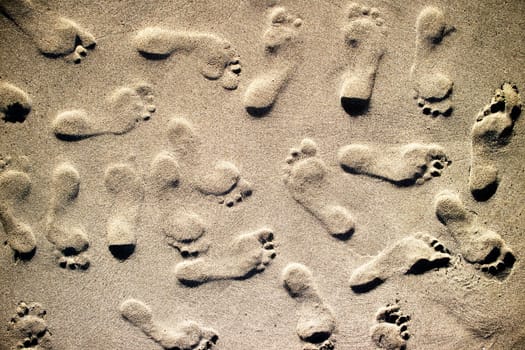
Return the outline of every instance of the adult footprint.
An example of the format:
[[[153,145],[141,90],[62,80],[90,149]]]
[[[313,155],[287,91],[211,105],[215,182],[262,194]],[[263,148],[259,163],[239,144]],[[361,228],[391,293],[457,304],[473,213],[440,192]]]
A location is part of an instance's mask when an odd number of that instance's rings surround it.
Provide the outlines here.
[[[0,1],[0,11],[27,35],[29,35],[42,54],[49,57],[65,57],[67,61],[73,62],[78,64],[87,54],[87,49],[91,49],[95,47],[96,43],[95,38],[87,31],[71,20],[45,9],[29,0],[19,1],[6,1]]]
[[[19,88],[7,82],[0,82],[0,118],[6,122],[16,123],[17,122],[21,123],[24,122],[32,107],[32,103],[28,94]]]
[[[452,26],[448,25],[442,11],[435,7],[425,7],[418,16],[416,22],[416,50],[413,66],[412,64],[410,75],[414,85],[415,92],[414,96],[423,113],[435,116],[442,115],[447,116],[451,114],[453,107],[450,101],[450,97],[452,93],[453,83],[447,74],[436,68],[436,63],[433,57],[436,49],[445,37],[455,30]]]
[[[85,252],[89,246],[89,239],[84,229],[81,225],[71,223],[67,218],[69,210],[78,197],[80,189],[80,176],[77,170],[72,164],[66,162],[57,166],[52,174],[51,197],[47,215],[46,232],[46,237],[55,247],[62,254],[58,262],[60,267],[65,268],[86,270],[89,266],[90,262]]]
[[[134,252],[136,245],[136,228],[141,202],[144,196],[144,188],[141,177],[137,173],[129,164],[120,163],[109,165],[105,172],[104,181],[106,190],[114,198],[112,212],[107,222],[107,240],[108,248],[114,257],[121,260],[125,260]]]
[[[167,328],[153,320],[153,314],[151,308],[141,301],[134,299],[128,299],[121,303],[119,309],[122,317],[141,330],[147,336],[159,344],[165,349],[192,350],[197,350],[212,349],[219,338],[217,332],[212,329],[203,327],[197,323],[192,321],[186,321],[181,323],[174,327]]]
[[[396,303],[379,309],[376,315],[376,324],[370,328],[371,337],[376,346],[379,348],[390,350],[405,350],[406,348],[407,341],[410,337],[408,330],[408,322],[411,318],[409,316],[402,313],[399,306]]]
[[[153,92],[151,86],[144,83],[139,83],[129,87],[121,87],[116,89],[106,100],[106,106],[103,118],[95,121],[90,118],[87,111],[81,109],[62,112],[57,115],[52,124],[52,128],[56,137],[64,141],[79,141],[91,137],[109,134],[116,135],[122,135],[127,133],[135,128],[139,122],[150,119],[155,110],[153,103]]]
[[[512,251],[506,244],[500,235],[482,226],[477,223],[477,218],[473,213],[469,212],[461,200],[458,194],[448,191],[443,191],[436,196],[435,205],[435,211],[438,218],[448,229],[453,238],[457,241],[459,250],[466,261],[474,265],[482,271],[494,276],[501,278],[505,278],[509,273],[516,259]]]
[[[203,283],[217,280],[236,279],[243,279],[251,277],[253,274],[264,271],[276,255],[273,242],[274,235],[271,230],[265,228],[257,231],[241,235],[235,238],[228,250],[216,259],[207,257],[189,261],[184,261],[178,264],[175,269],[175,274],[181,283],[188,286],[196,286]]]
[[[10,330],[14,332],[14,337],[19,340],[16,344],[16,349],[25,349],[52,350],[51,334],[48,328],[47,322],[44,319],[47,312],[43,309],[41,304],[37,303],[33,303],[27,304],[22,301],[17,305],[16,313],[11,319],[9,324]]]
[[[414,143],[401,146],[387,147],[371,146],[359,144],[347,145],[338,150],[338,159],[341,166],[345,171],[354,174],[362,174],[389,182],[397,186],[410,186],[416,184],[421,184],[435,177],[440,176],[442,171],[451,163],[446,156],[445,151],[441,146],[433,144],[423,144]]]
[[[368,262],[354,270],[350,279],[350,286],[355,293],[363,293],[368,292],[395,275],[404,274],[421,274],[425,272],[438,267],[447,266],[451,258],[446,248],[435,238],[425,233],[418,233],[402,239],[389,246]]]
[[[327,176],[329,171],[322,159],[317,155],[318,147],[316,143],[310,139],[302,139],[299,149],[291,148],[289,157],[286,159],[285,174],[283,179],[286,186],[294,199],[319,220],[331,235],[339,239],[348,239],[353,233],[355,228],[355,224],[351,214],[347,209],[336,203],[328,188]]]
[[[300,305],[299,318],[296,330],[298,335],[303,341],[315,344],[318,344],[317,349],[329,349],[331,343],[333,347],[333,339],[331,339],[336,327],[336,322],[332,312],[320,296],[311,271],[306,266],[296,263],[292,263],[287,265],[283,271],[282,276],[283,285],[291,297],[295,299]]]
[[[226,89],[232,90],[237,88],[239,81],[239,75],[241,71],[241,66],[239,60],[239,56],[228,41],[216,35],[208,33],[186,32],[166,29],[155,27],[148,27],[138,32],[134,39],[133,44],[136,50],[147,59],[164,59],[176,53],[194,53],[200,64],[199,71],[206,79],[215,80],[219,79],[222,86]]]
[[[262,39],[265,48],[265,52],[268,62],[268,68],[265,73],[262,73],[253,80],[245,91],[243,104],[245,108],[250,115],[258,117],[265,115],[271,110],[279,94],[284,88],[298,63],[297,54],[295,47],[299,40],[299,28],[302,24],[302,20],[298,17],[289,13],[284,7],[276,7],[271,10],[268,17],[269,27],[265,32]]]
[[[497,156],[496,151],[508,143],[512,134],[513,127],[515,122],[521,113],[522,105],[521,98],[516,85],[509,83],[504,83],[500,88],[496,90],[490,104],[486,106],[478,115],[471,131],[472,141],[472,155],[469,180],[469,184],[470,190],[475,199],[479,201],[485,201],[492,197],[496,191],[500,181],[499,175],[495,163]]]
[[[386,31],[380,12],[377,8],[371,8],[355,3],[351,3],[348,8],[346,14],[348,22],[342,28],[344,35],[345,43],[351,51],[355,51],[355,58],[353,67],[346,72],[342,78],[343,81],[340,92],[340,100],[345,111],[351,115],[363,114],[367,110],[375,82],[376,75],[380,61],[385,51]]]
[[[24,223],[13,214],[14,207],[19,203],[25,200],[31,191],[32,183],[27,173],[13,170],[8,170],[0,174],[0,222],[7,237],[7,243],[15,253],[15,258],[27,260],[32,258],[36,250],[36,238],[30,226]]]

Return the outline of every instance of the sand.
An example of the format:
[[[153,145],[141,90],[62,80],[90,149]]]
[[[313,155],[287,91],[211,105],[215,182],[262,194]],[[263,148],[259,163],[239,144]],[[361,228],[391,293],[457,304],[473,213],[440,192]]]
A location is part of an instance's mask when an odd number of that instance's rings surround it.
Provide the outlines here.
[[[211,1],[90,1],[0,0],[0,241],[5,242],[0,253],[0,349],[302,349],[525,349],[524,266],[525,124],[522,102],[525,98],[525,2],[517,0],[500,3],[469,1],[297,1],[275,0]]]

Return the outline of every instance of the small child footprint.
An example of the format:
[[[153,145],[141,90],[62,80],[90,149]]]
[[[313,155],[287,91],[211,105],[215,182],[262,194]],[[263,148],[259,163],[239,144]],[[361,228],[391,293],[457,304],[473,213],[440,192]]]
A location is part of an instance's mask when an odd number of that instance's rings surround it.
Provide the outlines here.
[[[6,122],[17,123],[23,123],[30,112],[32,107],[32,103],[28,94],[19,88],[9,83],[0,81],[0,118]]]
[[[286,159],[285,174],[283,179],[286,186],[290,192],[293,198],[322,223],[332,236],[339,239],[348,239],[353,233],[355,228],[355,224],[351,214],[348,210],[337,203],[329,191],[327,177],[329,171],[322,159],[317,155],[318,147],[316,143],[308,138],[302,140],[299,150],[294,148],[290,150],[290,156]]]
[[[39,303],[34,303],[27,304],[23,301],[18,304],[16,311],[16,315],[12,317],[9,325],[14,334],[14,337],[20,340],[16,344],[16,349],[52,350],[51,335],[47,323],[44,319],[46,312]]]
[[[340,92],[340,98],[341,104],[345,111],[351,115],[363,114],[367,110],[372,93],[379,64],[385,50],[386,33],[387,33],[384,22],[378,9],[365,6],[355,3],[351,3],[348,8],[347,13],[348,23],[344,25],[342,29],[344,34],[345,43],[352,51],[356,51],[353,67],[346,72],[342,78],[343,81]]]
[[[181,211],[174,214],[171,212],[165,214],[161,219],[162,224],[161,229],[165,236],[168,244],[179,251],[183,258],[195,257],[207,251],[209,247],[209,242],[205,239],[202,238],[206,232],[208,227],[202,217],[192,212],[187,212]]]
[[[376,315],[376,319],[377,323],[370,328],[371,337],[376,346],[379,348],[390,350],[405,350],[407,341],[410,337],[408,330],[408,322],[411,318],[407,315],[404,315],[400,310],[400,308],[396,303],[379,309]]]

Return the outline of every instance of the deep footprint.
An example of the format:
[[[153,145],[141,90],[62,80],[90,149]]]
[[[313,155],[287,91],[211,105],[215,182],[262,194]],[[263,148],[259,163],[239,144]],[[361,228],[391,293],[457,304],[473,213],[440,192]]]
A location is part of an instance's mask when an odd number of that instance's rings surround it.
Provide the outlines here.
[[[23,301],[18,304],[15,316],[12,317],[9,324],[9,328],[13,333],[14,338],[18,339],[18,340],[14,349],[21,349],[50,350],[53,348],[51,340],[51,334],[48,328],[47,322],[44,319],[46,312],[39,303],[33,303],[27,304]]]
[[[474,265],[482,271],[488,274],[502,279],[507,277],[510,273],[516,259],[513,252],[506,244],[500,235],[478,224],[476,215],[468,211],[458,194],[448,191],[443,191],[436,196],[435,205],[435,211],[438,218],[448,229],[450,233],[458,244],[458,248],[461,254],[466,261]]]
[[[128,299],[121,303],[119,309],[122,317],[141,330],[147,336],[167,350],[196,350],[213,349],[219,337],[216,331],[212,329],[203,327],[197,323],[192,321],[185,321],[174,327],[167,328],[160,324],[153,321],[153,314],[151,308],[141,301],[134,299]]]
[[[354,270],[350,279],[350,286],[355,293],[364,293],[370,291],[395,275],[408,274],[421,274],[435,268],[447,266],[451,258],[446,248],[435,238],[425,233],[418,233],[402,239],[389,246],[368,262]]]
[[[500,149],[507,144],[510,140],[515,122],[521,113],[522,105],[520,94],[515,84],[505,83],[500,88],[496,90],[490,104],[486,106],[477,116],[471,132],[472,142],[472,156],[469,180],[469,188],[474,198],[479,201],[485,201],[491,198],[497,190],[500,180],[499,174],[495,164],[497,157],[496,151]]]
[[[298,64],[295,47],[299,40],[299,29],[302,24],[302,19],[289,13],[284,7],[277,7],[272,9],[268,17],[269,27],[263,35],[262,41],[264,42],[265,54],[269,66],[265,73],[262,73],[253,80],[247,88],[244,97],[243,103],[246,110],[249,114],[255,117],[260,117],[269,113],[277,99],[279,94],[285,87],[290,77]]]
[[[342,77],[343,82],[340,91],[340,102],[345,111],[351,115],[359,115],[365,113],[368,108],[375,82],[376,75],[380,62],[385,50],[386,35],[387,31],[384,25],[384,21],[381,17],[380,11],[376,8],[371,8],[355,3],[351,3],[348,8],[346,14],[348,22],[342,28],[346,45],[355,55],[354,64]]]
[[[79,195],[80,187],[80,175],[74,166],[67,162],[61,164],[56,167],[52,176],[51,197],[47,215],[46,232],[46,237],[55,247],[61,253],[58,262],[60,267],[73,270],[78,269],[85,270],[89,267],[90,263],[89,259],[85,253],[89,246],[89,239],[83,227],[79,224],[74,225],[67,218],[68,212]]]
[[[304,341],[309,343],[318,344],[316,349],[329,348],[329,344],[333,344],[332,336],[336,327],[336,322],[332,312],[320,296],[312,273],[306,266],[296,263],[291,263],[286,266],[282,274],[282,279],[284,287],[292,298],[300,304],[299,318],[296,330],[299,337]],[[306,350],[312,347],[305,347]]]
[[[108,98],[106,102],[106,110],[102,119],[98,120],[92,120],[87,111],[80,109],[62,112],[57,115],[52,124],[52,128],[56,137],[64,141],[78,141],[97,136],[104,135],[122,135],[127,133],[134,129],[138,123],[150,119],[156,108],[152,103],[154,98],[152,88],[147,84],[143,83],[139,83],[129,87],[121,87],[116,89]]]
[[[435,177],[440,176],[443,170],[451,163],[446,156],[445,151],[441,146],[433,144],[420,144],[415,143],[402,146],[386,147],[380,147],[357,144],[347,145],[338,150],[338,159],[341,166],[345,171],[354,174],[362,174],[389,182],[399,187],[410,186],[417,184],[421,184]]]
[[[377,347],[380,348],[390,350],[405,350],[406,348],[407,341],[410,337],[408,330],[408,322],[411,318],[407,315],[404,315],[397,304],[392,304],[378,310],[376,317],[376,323],[370,330],[372,340]]]
[[[175,275],[182,284],[192,287],[197,286],[203,283],[219,280],[236,279],[245,279],[263,271],[271,262],[276,255],[273,240],[274,236],[272,231],[268,229],[261,229],[254,232],[241,235],[234,239],[228,251],[223,253],[219,258],[215,259],[207,257],[189,261],[184,261],[178,264],[175,269]]]
[[[104,178],[105,187],[107,191],[113,198],[113,208],[107,223],[107,236],[106,238],[109,250],[114,257],[121,260],[127,259],[135,250],[137,240],[136,235],[136,228],[140,206],[142,200],[144,196],[144,188],[142,180],[135,170],[128,164],[119,163],[108,166],[105,173]]]
[[[200,62],[200,73],[206,78],[212,80],[219,80],[222,86],[226,89],[231,90],[236,89],[239,83],[239,75],[241,71],[241,66],[239,60],[239,56],[228,41],[213,34],[192,32],[186,32],[164,29],[156,27],[148,27],[138,32],[133,43],[136,50],[144,57],[150,59],[165,59],[174,54],[185,53],[194,53]]]
[[[17,123],[23,123],[30,112],[32,107],[32,102],[28,94],[19,88],[7,82],[0,82],[0,118],[6,122]]]
[[[329,171],[322,159],[317,155],[318,147],[316,143],[310,139],[303,139],[299,149],[291,149],[289,157],[286,159],[285,174],[283,179],[286,186],[294,199],[304,207],[309,212],[321,222],[331,235],[339,239],[349,239],[353,233],[355,228],[355,224],[351,214],[348,210],[337,203],[327,188],[328,182],[326,178]]]
[[[453,107],[450,100],[453,87],[453,82],[447,75],[436,68],[435,62],[433,56],[435,50],[441,44],[442,40],[455,29],[446,23],[445,17],[442,11],[435,7],[426,7],[420,13],[416,21],[416,49],[414,62],[411,71],[410,75],[414,85],[415,92],[414,97],[417,101],[418,105],[424,114],[435,116],[441,115],[448,116],[452,113]]]

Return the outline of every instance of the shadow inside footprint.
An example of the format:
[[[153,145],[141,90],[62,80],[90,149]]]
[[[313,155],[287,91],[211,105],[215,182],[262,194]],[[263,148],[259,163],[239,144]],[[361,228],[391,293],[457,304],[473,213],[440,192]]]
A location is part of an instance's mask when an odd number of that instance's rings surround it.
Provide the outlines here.
[[[341,97],[341,104],[346,113],[351,116],[355,117],[363,115],[367,113],[369,109],[369,100],[365,100],[357,98],[345,97]]]
[[[4,121],[6,122],[15,123],[23,123],[25,120],[27,115],[29,114],[30,110],[23,105],[19,103],[14,103],[10,105],[9,105],[5,111]]]
[[[112,255],[116,258],[120,260],[125,260],[134,253],[135,249],[135,244],[127,244],[123,245],[109,245],[108,248]]]
[[[436,259],[431,261],[426,259],[422,259],[418,261],[413,265],[410,268],[405,274],[410,274],[419,275],[429,271],[435,268],[446,267],[449,265],[450,257],[442,257],[444,258]]]

